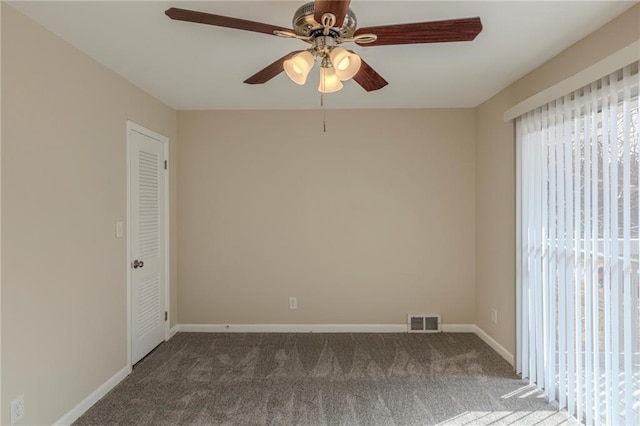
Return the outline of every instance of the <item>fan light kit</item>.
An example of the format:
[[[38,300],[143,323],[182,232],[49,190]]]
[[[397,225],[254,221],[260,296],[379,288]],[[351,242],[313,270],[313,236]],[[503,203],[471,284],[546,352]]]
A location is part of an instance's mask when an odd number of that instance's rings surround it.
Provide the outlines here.
[[[300,7],[293,16],[293,30],[268,24],[219,15],[170,7],[165,13],[171,19],[256,32],[288,38],[299,39],[312,45],[309,49],[289,53],[247,79],[243,83],[252,84],[264,84],[284,71],[291,80],[300,85],[304,84],[316,61],[320,62],[320,81],[318,89],[321,93],[331,93],[343,89],[343,82],[352,79],[367,91],[379,90],[389,83],[354,52],[339,46],[343,43],[355,43],[361,47],[402,44],[412,44],[473,41],[483,28],[479,17],[370,27],[357,29],[356,16],[349,7],[351,0],[315,0]]]
[[[359,56],[340,47],[333,47],[332,49],[318,52],[312,49],[307,51],[300,52],[290,59],[283,61],[284,71],[291,80],[300,85],[305,84],[308,75],[314,65],[316,58],[321,57],[320,80],[318,90],[323,93],[331,93],[339,90],[343,88],[342,81],[349,80],[354,77],[359,70],[361,65],[361,60]]]
[[[323,13],[320,25],[314,20],[314,12],[315,4],[311,2],[304,5],[297,10],[293,18],[294,32],[275,30],[274,34],[283,37],[300,39],[313,45],[310,49],[297,53],[291,58],[283,62],[284,71],[290,79],[299,85],[303,85],[316,60],[321,63],[320,72],[320,79],[318,90],[323,93],[331,93],[343,89],[342,81],[351,80],[358,72],[362,62],[360,56],[337,45],[343,42],[348,41],[354,41],[353,35],[356,25],[355,14],[349,9],[341,27],[336,29],[336,16],[330,12]],[[358,42],[373,42],[378,38],[372,34],[358,36]]]

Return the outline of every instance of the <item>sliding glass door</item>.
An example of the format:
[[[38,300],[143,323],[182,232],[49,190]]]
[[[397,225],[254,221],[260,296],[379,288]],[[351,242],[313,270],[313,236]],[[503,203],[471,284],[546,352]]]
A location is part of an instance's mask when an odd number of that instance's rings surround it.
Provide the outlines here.
[[[636,63],[516,119],[518,167],[518,343],[517,370],[543,390],[549,398],[587,424],[640,424],[640,241],[639,234],[640,212],[639,194],[640,151],[638,87],[639,83],[638,67]]]

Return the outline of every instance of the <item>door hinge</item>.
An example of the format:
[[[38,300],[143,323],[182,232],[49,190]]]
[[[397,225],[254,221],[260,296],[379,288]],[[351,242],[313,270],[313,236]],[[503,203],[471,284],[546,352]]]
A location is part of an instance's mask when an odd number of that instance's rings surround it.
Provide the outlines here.
[[[168,313],[169,312],[165,311],[165,321],[169,320],[168,319]]]
[[[166,160],[164,160],[164,169],[167,170],[168,168],[168,161]]]

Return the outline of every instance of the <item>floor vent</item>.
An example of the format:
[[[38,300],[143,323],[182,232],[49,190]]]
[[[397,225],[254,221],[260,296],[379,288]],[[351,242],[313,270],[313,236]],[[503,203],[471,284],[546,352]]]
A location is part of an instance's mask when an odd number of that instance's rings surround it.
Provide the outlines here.
[[[408,314],[408,333],[426,333],[441,332],[441,315],[428,315]]]

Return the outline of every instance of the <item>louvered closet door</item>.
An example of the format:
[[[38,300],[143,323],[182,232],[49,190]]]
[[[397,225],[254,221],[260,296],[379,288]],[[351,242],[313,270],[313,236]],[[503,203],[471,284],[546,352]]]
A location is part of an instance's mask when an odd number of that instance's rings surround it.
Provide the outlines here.
[[[130,134],[131,142],[131,171],[130,190],[131,222],[130,226],[132,270],[131,268],[132,335],[132,364],[136,363],[165,339],[165,272],[164,232],[165,228],[164,207],[164,147],[162,142],[140,133],[132,129]]]

